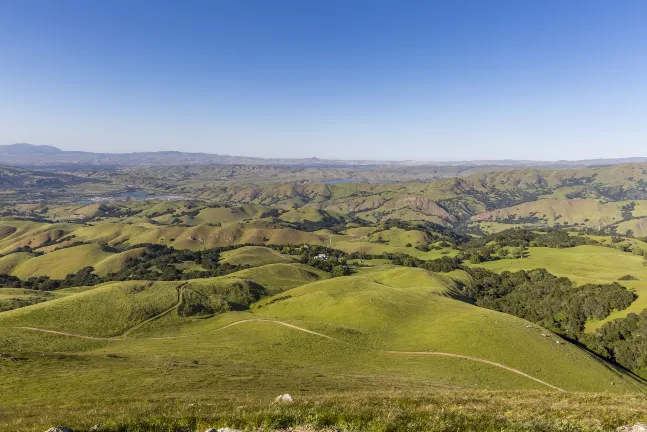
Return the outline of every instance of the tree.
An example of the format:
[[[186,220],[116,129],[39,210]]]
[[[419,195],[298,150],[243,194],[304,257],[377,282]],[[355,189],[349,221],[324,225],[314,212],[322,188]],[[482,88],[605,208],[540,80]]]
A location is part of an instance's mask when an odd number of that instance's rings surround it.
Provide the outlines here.
[[[337,265],[333,267],[331,273],[333,278],[334,277],[347,276],[351,274],[351,270],[350,267],[342,265]]]

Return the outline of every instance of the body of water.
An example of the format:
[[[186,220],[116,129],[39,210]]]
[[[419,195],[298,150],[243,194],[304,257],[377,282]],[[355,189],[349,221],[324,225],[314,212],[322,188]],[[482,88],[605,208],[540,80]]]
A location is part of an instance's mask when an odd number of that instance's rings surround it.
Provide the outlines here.
[[[137,191],[126,191],[116,195],[110,196],[98,196],[91,199],[84,199],[77,201],[77,203],[84,204],[100,203],[111,202],[119,202],[124,201],[130,198],[139,201],[155,198],[153,196],[144,191]]]

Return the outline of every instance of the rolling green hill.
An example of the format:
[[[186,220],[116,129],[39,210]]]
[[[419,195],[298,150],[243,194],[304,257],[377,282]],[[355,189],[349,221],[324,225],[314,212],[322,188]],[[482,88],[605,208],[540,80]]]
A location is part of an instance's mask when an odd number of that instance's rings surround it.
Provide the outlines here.
[[[228,401],[248,399],[249,386],[253,383],[255,398],[270,400],[286,390],[301,401],[333,395],[382,391],[433,392],[460,389],[469,393],[475,389],[524,392],[595,392],[633,394],[643,386],[628,374],[605,365],[581,349],[521,319],[461,302],[447,295],[454,282],[451,276],[441,276],[419,269],[392,267],[366,269],[355,276],[320,280],[316,271],[297,265],[271,264],[219,278],[182,282],[127,282],[111,283],[16,310],[0,313],[0,351],[14,350],[17,345],[27,360],[21,368],[7,368],[1,363],[5,391],[0,397],[3,406],[25,403],[38,394],[41,407],[59,403],[58,395],[37,391],[55,385],[71,400],[82,400],[91,405],[99,402],[134,415],[146,401],[175,397],[204,400],[226,392]],[[22,420],[30,431],[53,419],[48,407],[37,417]],[[219,308],[223,300],[230,303],[230,310],[214,314],[197,306]],[[286,271],[299,283],[281,288],[266,288],[287,280]],[[107,424],[119,424],[109,413],[95,412]],[[66,418],[82,426],[85,422],[64,410]],[[236,311],[237,307],[256,300],[248,311]],[[9,423],[0,413],[0,430]],[[94,389],[103,388],[99,396]]]
[[[98,244],[91,244],[58,250],[53,252],[24,261],[13,269],[11,273],[23,279],[41,276],[49,276],[54,279],[62,279],[69,274],[74,273],[83,268],[89,266],[93,266],[111,256],[111,252],[105,252]]]
[[[223,263],[227,263],[235,265],[244,265],[257,266],[269,264],[283,263],[287,263],[291,262],[290,257],[282,255],[275,251],[264,247],[249,246],[225,252],[221,255]]]

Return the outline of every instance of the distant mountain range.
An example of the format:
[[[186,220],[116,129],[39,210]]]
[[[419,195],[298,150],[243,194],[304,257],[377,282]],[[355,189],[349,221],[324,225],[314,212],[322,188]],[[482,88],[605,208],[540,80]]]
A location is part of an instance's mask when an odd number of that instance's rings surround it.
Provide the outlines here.
[[[314,167],[368,167],[385,166],[395,167],[418,166],[489,166],[506,167],[567,168],[614,165],[626,163],[647,163],[647,157],[640,157],[609,159],[597,159],[570,161],[494,160],[438,161],[392,161],[324,159],[314,158],[303,159],[281,158],[260,158],[202,153],[190,153],[175,151],[121,153],[99,153],[76,151],[65,151],[53,146],[19,143],[8,145],[0,145],[0,164],[23,166],[59,166],[63,165],[76,166],[166,166],[189,165],[268,165]]]

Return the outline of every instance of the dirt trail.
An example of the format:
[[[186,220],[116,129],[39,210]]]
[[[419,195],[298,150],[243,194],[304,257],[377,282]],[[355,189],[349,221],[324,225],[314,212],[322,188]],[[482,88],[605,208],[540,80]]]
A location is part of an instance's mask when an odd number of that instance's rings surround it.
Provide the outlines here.
[[[439,352],[435,351],[421,352],[395,351],[387,351],[379,350],[380,352],[388,354],[411,355],[429,355],[444,356],[464,359],[478,362],[498,367],[522,376],[561,392],[567,392],[562,389],[525,373],[518,370],[499,363],[474,357],[451,353]]]
[[[561,392],[567,392],[565,390],[534,377],[523,372],[503,364],[479,358],[459,354],[435,351],[405,351],[383,350],[357,346],[333,337],[284,322],[275,320],[261,319],[248,319],[234,322],[219,328],[200,333],[196,333],[178,336],[141,338],[145,340],[154,340],[181,339],[219,331],[242,324],[255,322],[270,323],[281,325],[302,332],[324,338],[339,343],[365,349],[369,349],[378,353],[393,355],[418,355],[441,356],[464,359],[481,363],[497,367],[524,377]],[[88,336],[56,331],[31,327],[17,327],[24,329],[86,339],[115,341],[124,339],[127,332],[131,331],[169,312],[180,305],[178,304],[169,310],[140,324],[118,337],[107,338]]]
[[[24,326],[19,326],[15,328],[28,330],[65,336],[85,339],[96,340],[118,340],[118,337],[99,337],[83,335],[59,331],[51,330],[40,328]]]
[[[126,336],[132,332],[137,329],[169,313],[174,310],[179,308],[182,303],[184,290],[184,287],[188,285],[188,282],[183,284],[178,287],[178,301],[175,305],[168,309],[155,316],[143,321],[140,323],[128,329],[119,336],[125,338]]]
[[[170,308],[152,317],[145,320],[126,330],[119,335],[111,337],[100,337],[84,335],[66,332],[33,327],[22,326],[14,328],[17,328],[29,330],[72,337],[93,340],[102,340],[109,341],[122,340],[126,338],[128,334],[144,325],[165,315],[176,309],[181,305],[183,297],[183,288],[189,283],[186,283],[178,287],[178,302]]]

